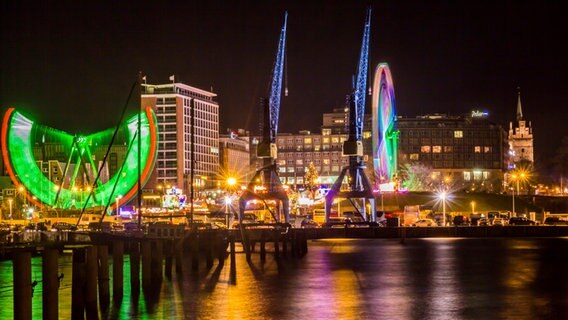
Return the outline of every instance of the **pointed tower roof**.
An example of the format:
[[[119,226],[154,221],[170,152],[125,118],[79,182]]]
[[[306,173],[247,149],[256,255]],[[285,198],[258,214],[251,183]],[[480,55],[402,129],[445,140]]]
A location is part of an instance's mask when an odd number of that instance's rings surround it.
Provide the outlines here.
[[[523,115],[522,111],[521,100],[520,87],[517,88],[518,92],[518,97],[517,108],[516,115],[517,121],[519,121],[523,119]]]

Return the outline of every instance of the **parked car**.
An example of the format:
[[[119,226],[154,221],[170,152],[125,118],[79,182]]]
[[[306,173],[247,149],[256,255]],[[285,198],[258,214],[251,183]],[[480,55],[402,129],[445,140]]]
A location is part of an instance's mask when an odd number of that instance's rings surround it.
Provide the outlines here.
[[[547,225],[568,225],[568,220],[558,217],[548,217],[544,220],[544,224]]]
[[[509,219],[509,225],[536,225],[536,222],[525,217],[513,217]]]
[[[427,227],[434,226],[437,224],[431,219],[418,219],[414,224],[414,226],[421,227]]]
[[[477,221],[477,225],[480,226],[490,226],[491,224],[488,218],[481,218]]]
[[[504,226],[505,223],[503,219],[501,218],[495,218],[493,221],[492,225],[495,226]]]
[[[466,225],[468,224],[467,217],[466,217],[462,215],[457,215],[453,217],[453,223],[455,226]]]

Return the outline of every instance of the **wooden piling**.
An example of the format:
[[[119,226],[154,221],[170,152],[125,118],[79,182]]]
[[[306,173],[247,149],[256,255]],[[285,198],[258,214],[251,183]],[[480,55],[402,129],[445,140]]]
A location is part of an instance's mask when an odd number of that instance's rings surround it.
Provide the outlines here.
[[[71,318],[75,320],[85,318],[85,283],[86,279],[85,274],[85,263],[86,257],[85,248],[73,248],[72,265],[72,307]]]
[[[191,263],[191,267],[193,271],[197,271],[199,266],[199,238],[196,231],[194,230],[193,230],[190,237],[190,249]]]
[[[123,296],[123,289],[124,265],[123,267],[124,259],[124,241],[118,240],[113,243],[112,251],[113,257],[113,299],[121,299]]]
[[[289,232],[282,237],[282,249],[283,255],[286,259],[287,255],[288,245],[287,246]]]
[[[110,299],[110,292],[109,283],[110,279],[109,270],[108,247],[105,245],[101,245],[97,247],[98,267],[98,273],[99,299],[101,306],[103,309],[108,306]]]
[[[235,242],[235,238],[234,234],[230,234],[229,238],[230,246],[230,253],[231,267],[234,268],[232,267],[236,266],[236,255]]]
[[[142,287],[147,288],[151,286],[152,281],[151,260],[152,262],[151,255],[151,241],[142,241],[140,244],[141,250],[142,272]]]
[[[45,248],[42,255],[43,259],[42,264],[42,280],[43,290],[42,303],[43,319],[51,319],[55,320],[59,319],[58,298],[59,294],[58,261],[58,249],[52,248]]]
[[[279,245],[279,232],[278,230],[274,230],[273,234],[274,238],[274,254],[275,258],[279,258],[280,254]]]
[[[212,231],[208,231],[204,236],[205,236],[205,240],[203,244],[202,245],[204,249],[206,258],[206,263],[207,269],[211,269],[213,265],[213,255],[214,245],[213,247],[214,242],[213,233]]]
[[[173,255],[173,246],[174,240],[167,240],[163,242],[164,249],[163,247],[165,259],[165,268],[164,273],[166,277],[166,278],[171,279],[172,275]]]
[[[265,230],[263,230],[261,231],[260,248],[260,259],[261,261],[265,261],[266,259],[266,235]]]
[[[175,241],[174,250],[175,262],[175,266],[176,274],[181,277],[183,270],[182,265],[183,259],[184,243],[183,239],[179,239],[181,240]]]
[[[98,266],[97,251],[97,247],[91,246],[86,249],[86,270],[85,274],[86,278],[85,289],[85,304],[86,316],[87,320],[94,319],[98,319],[98,307],[97,286]]]
[[[20,319],[24,320],[32,319],[32,291],[31,268],[31,252],[20,251],[15,253],[13,259],[13,273],[14,285],[13,289],[14,293],[14,319]]]
[[[140,241],[132,241],[130,244],[130,276],[131,294],[135,295],[139,294],[140,290]]]
[[[303,256],[307,254],[308,252],[308,242],[307,235],[305,230],[304,229],[301,233],[301,237],[302,249],[301,256]]]
[[[153,240],[151,246],[152,249],[151,254],[151,280],[153,284],[160,284],[163,279],[163,247],[162,240]]]

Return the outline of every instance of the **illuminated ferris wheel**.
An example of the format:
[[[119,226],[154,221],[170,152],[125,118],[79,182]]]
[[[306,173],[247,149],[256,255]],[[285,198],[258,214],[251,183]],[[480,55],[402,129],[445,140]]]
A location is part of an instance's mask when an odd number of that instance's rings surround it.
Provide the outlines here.
[[[372,121],[373,165],[377,180],[379,184],[390,182],[396,180],[397,158],[397,150],[398,132],[396,128],[395,98],[393,82],[389,67],[387,63],[380,63],[375,70],[372,101]]]

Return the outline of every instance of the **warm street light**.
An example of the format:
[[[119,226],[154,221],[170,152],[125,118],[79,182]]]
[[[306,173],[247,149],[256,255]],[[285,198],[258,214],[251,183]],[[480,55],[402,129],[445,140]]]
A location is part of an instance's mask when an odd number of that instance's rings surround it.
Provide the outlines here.
[[[227,181],[227,186],[231,187],[235,185],[236,185],[237,181],[236,178],[232,177],[228,177],[226,183]]]
[[[523,172],[522,172],[518,175],[513,173],[511,177],[513,181],[517,181],[516,182],[517,195],[519,195],[519,180],[524,180],[526,176],[527,175]],[[515,217],[516,217],[515,205],[515,190],[513,186],[512,191],[512,216]]]
[[[11,198],[8,199],[9,207],[9,214],[10,212],[9,218],[11,221],[12,217],[12,207],[13,199]]]
[[[476,213],[475,212],[475,201],[471,201],[471,204],[470,202],[472,210],[472,214]]]
[[[230,214],[229,207],[232,202],[232,198],[230,196],[226,196],[225,199],[225,206],[226,224],[227,228],[229,228],[230,218]]]
[[[121,195],[117,195],[115,199],[116,203],[116,208],[117,212],[116,215],[118,218],[119,214],[119,201],[122,197]]]
[[[442,225],[445,226],[446,224],[446,199],[447,195],[445,191],[443,191],[440,195],[440,199],[442,200],[443,210],[443,214]]]

